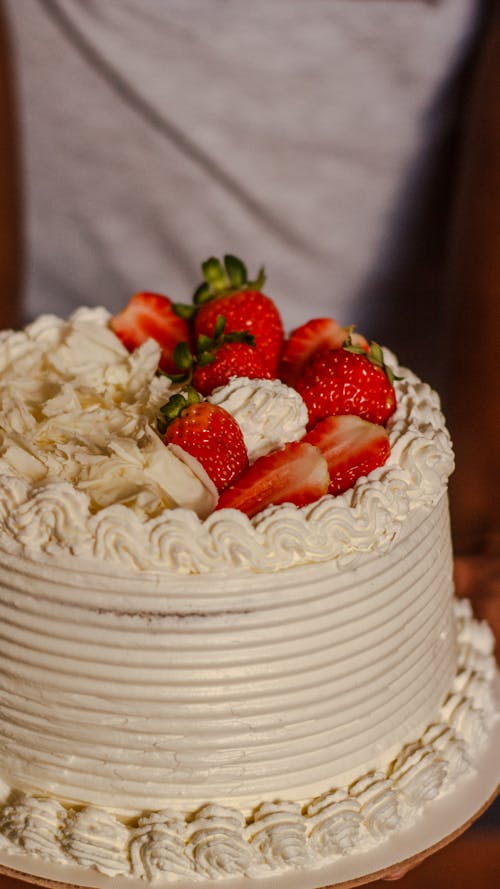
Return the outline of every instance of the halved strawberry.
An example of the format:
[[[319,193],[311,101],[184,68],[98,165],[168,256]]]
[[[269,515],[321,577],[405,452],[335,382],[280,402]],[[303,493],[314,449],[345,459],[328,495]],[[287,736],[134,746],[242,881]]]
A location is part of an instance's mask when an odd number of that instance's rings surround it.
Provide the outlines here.
[[[244,471],[248,465],[248,455],[241,430],[237,422],[224,408],[200,400],[198,394],[189,386],[187,397],[177,393],[161,410],[161,417],[158,425],[164,436],[164,444],[175,444],[198,460],[220,492]]]
[[[237,509],[252,517],[270,505],[292,503],[299,507],[315,501],[328,491],[329,477],[327,463],[319,449],[306,442],[293,442],[287,444],[281,449],[261,457],[228,488],[221,494],[216,509],[231,508]]]
[[[368,341],[361,335],[353,332],[352,328],[342,326],[335,319],[327,318],[316,318],[309,321],[293,330],[284,342],[279,365],[278,376],[288,385],[293,386],[301,375],[304,368],[314,355],[323,350],[341,348],[348,338],[367,352],[369,348]]]
[[[173,357],[174,348],[180,342],[185,341],[189,343],[191,339],[191,332],[188,322],[177,315],[172,302],[167,296],[148,292],[140,292],[133,296],[123,310],[112,318],[110,322],[111,328],[129,351],[133,351],[144,342],[149,339],[154,339],[161,346],[161,358],[159,364],[160,368],[167,373],[176,373],[177,369]]]
[[[260,353],[269,373],[275,375],[283,338],[283,327],[279,312],[272,300],[260,291],[265,279],[264,269],[260,270],[256,280],[249,282],[245,265],[238,258],[226,254],[222,263],[212,256],[202,264],[204,281],[197,289],[194,295],[194,302],[198,307],[194,321],[195,334],[213,337],[218,317],[222,314],[226,320],[225,332],[246,331],[254,336],[256,350]]]
[[[377,344],[372,343],[368,354],[363,349],[353,346],[320,352],[309,361],[295,387],[303,399],[308,409],[309,417],[309,429],[318,421],[328,416],[355,414],[373,423],[384,424],[394,411],[396,406],[395,390],[391,382],[391,370],[384,365],[382,350]]]
[[[382,426],[368,422],[355,415],[342,415],[327,418],[319,422],[302,440],[318,447],[327,461],[330,476],[329,493],[336,495],[352,487],[359,477],[364,476],[385,463],[390,453],[388,434]]]

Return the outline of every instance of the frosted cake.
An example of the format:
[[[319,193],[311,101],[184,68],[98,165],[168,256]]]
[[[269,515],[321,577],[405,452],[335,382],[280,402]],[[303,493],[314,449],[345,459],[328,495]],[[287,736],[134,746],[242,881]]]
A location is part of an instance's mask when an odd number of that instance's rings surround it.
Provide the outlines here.
[[[173,394],[188,395],[195,380],[192,364],[155,341],[127,342],[122,326],[104,309],[81,309],[67,321],[45,315],[21,332],[0,334],[0,537],[0,849],[146,881],[259,876],[322,866],[340,856],[372,847],[419,818],[434,798],[451,791],[472,768],[494,718],[492,636],[487,626],[473,621],[469,603],[453,601],[447,486],[454,459],[436,394],[384,351],[395,397],[385,421],[360,433],[388,444],[376,467],[336,494],[330,456],[318,458],[326,433],[311,437],[317,425],[304,383],[313,361],[335,350],[322,340],[325,324],[301,332],[291,346],[266,347],[264,365],[233,374],[196,403],[224,408],[241,429],[247,462],[231,482],[220,485],[194,455],[164,437],[165,405]],[[318,461],[315,497],[295,483],[290,502],[248,504],[285,452],[297,460],[296,479],[304,453]],[[366,360],[367,342],[344,331],[354,354]],[[173,340],[186,336],[195,353],[189,319]],[[229,464],[230,439],[218,448]],[[289,472],[277,486],[288,494]],[[248,337],[234,341],[258,350]],[[197,355],[198,383],[204,366]]]

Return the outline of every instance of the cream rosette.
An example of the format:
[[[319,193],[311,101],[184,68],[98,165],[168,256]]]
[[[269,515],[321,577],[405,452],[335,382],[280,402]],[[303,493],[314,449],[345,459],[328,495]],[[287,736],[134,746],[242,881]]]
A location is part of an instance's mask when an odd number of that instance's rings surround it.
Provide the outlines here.
[[[127,828],[109,812],[95,807],[88,807],[78,811],[69,811],[62,833],[62,846],[68,856],[82,866],[88,868],[94,868],[105,875],[112,876],[124,875],[130,873],[130,864],[128,850],[129,833]]]
[[[189,837],[188,848],[193,860],[196,873],[207,879],[214,879],[226,876],[244,875],[252,871],[255,860],[252,850],[243,836],[245,820],[241,812],[235,809],[219,805],[206,805],[197,812],[195,818],[189,825]]]
[[[261,864],[272,870],[285,870],[291,868],[305,868],[311,860],[306,839],[306,828],[300,805],[293,802],[266,802],[261,805],[255,813],[253,821],[247,828],[246,835]]]
[[[194,867],[192,851],[186,844],[188,830],[185,820],[179,814],[168,811],[162,811],[142,817],[135,828],[131,829],[129,852],[130,850],[131,869],[134,876],[153,881],[159,877],[170,880],[193,873]]]
[[[67,812],[56,800],[52,799],[31,797],[23,794],[15,801],[0,811],[0,835],[14,845],[19,847],[29,854],[34,855],[53,862],[64,862],[66,858],[60,846],[61,834]]]
[[[323,857],[328,857],[346,854],[356,848],[362,823],[361,806],[359,801],[341,789],[335,789],[324,794],[311,802],[306,811],[310,826],[310,840],[315,852]]]
[[[388,834],[399,826],[401,822],[399,811],[398,795],[395,790],[393,783],[380,772],[376,772],[359,779],[350,786],[348,793],[360,802],[360,812],[364,824],[373,837],[379,838]]]

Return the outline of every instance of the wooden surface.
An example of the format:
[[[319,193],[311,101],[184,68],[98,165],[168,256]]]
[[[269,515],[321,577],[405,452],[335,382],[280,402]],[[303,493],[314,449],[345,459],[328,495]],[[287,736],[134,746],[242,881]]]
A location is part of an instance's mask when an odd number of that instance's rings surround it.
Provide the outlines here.
[[[469,831],[448,846],[427,859],[414,870],[394,883],[399,889],[500,889],[500,829],[480,830],[476,828]],[[0,889],[33,889],[32,884],[0,875]],[[386,881],[377,881],[369,884],[370,889],[386,889],[391,884]]]

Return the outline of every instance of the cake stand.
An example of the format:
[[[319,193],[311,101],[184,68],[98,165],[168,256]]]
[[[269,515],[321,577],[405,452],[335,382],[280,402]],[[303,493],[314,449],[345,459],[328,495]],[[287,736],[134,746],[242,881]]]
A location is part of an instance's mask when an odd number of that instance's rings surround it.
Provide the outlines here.
[[[50,864],[30,855],[10,854],[0,849],[0,873],[24,881],[28,884],[53,889],[146,889],[150,886],[156,889],[250,889],[338,889],[349,889],[380,879],[401,868],[410,868],[449,843],[467,829],[487,808],[499,793],[500,773],[500,718],[493,725],[487,744],[482,749],[475,764],[476,772],[461,779],[453,791],[427,804],[416,823],[382,842],[368,851],[344,856],[336,859],[326,866],[312,870],[290,871],[280,875],[256,879],[245,877],[211,880],[180,879],[174,882],[158,879],[154,883],[128,876],[108,877],[78,866]],[[499,692],[500,682],[497,678],[496,687]]]

